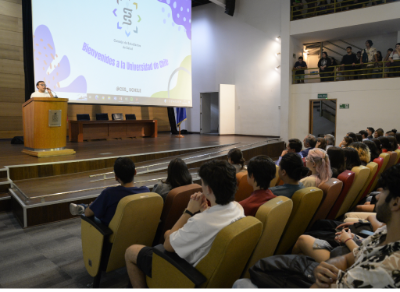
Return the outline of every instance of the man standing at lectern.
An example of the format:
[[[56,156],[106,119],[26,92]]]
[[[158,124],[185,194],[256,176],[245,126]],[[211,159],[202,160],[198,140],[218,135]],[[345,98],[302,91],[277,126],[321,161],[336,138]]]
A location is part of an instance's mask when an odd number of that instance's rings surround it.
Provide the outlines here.
[[[31,94],[31,98],[34,97],[43,97],[54,98],[53,93],[52,95],[51,89],[47,88],[45,83],[43,82],[45,81],[38,81],[36,85],[36,86],[38,90]],[[46,91],[47,89],[47,93]]]

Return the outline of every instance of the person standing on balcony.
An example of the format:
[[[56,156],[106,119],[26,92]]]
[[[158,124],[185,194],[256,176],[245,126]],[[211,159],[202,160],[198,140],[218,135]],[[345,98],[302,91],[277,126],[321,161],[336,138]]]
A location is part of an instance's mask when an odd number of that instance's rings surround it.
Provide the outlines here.
[[[350,75],[354,75],[354,71],[351,71],[354,69],[357,62],[357,56],[352,52],[352,48],[353,47],[349,46],[346,48],[347,54],[343,56],[341,63],[341,65],[340,70],[344,70],[345,80],[353,80],[354,78],[355,77]]]
[[[328,59],[328,54],[325,52],[322,53],[322,58],[318,61],[319,73],[321,82],[324,82],[329,81],[330,78],[326,78],[330,75],[328,67],[332,66],[331,65],[331,61],[329,57]]]
[[[376,65],[378,64],[378,56],[377,49],[373,47],[372,48],[373,43],[371,40],[367,40],[365,43],[366,48],[362,50],[361,55],[361,59],[360,63],[362,67],[362,68],[366,68],[371,70],[367,70],[359,71],[363,74],[368,74],[373,73],[371,69]],[[359,77],[360,79],[367,78],[372,78],[372,75],[365,75]],[[365,65],[364,63],[369,63]],[[375,64],[372,63],[375,62]]]
[[[390,54],[389,58],[390,64],[391,62],[390,66],[400,66],[400,43],[397,43],[395,47],[395,50]],[[391,71],[392,72],[396,72],[397,70],[397,73],[393,73],[390,77],[396,77],[400,76],[400,67],[396,68],[392,68]]]
[[[298,71],[295,71],[295,75],[296,83],[304,83],[305,75],[304,77],[305,72],[304,69],[307,69],[307,64],[303,61],[303,57],[299,57],[297,62],[295,64],[293,69]],[[299,69],[303,69],[304,70],[299,70]]]
[[[390,68],[388,68],[391,64],[389,60],[390,55],[393,51],[392,47],[391,49],[390,47],[387,51],[387,53],[384,59],[383,60],[384,63],[386,68],[385,67],[384,72],[386,73],[390,72]],[[384,78],[386,78],[390,75],[386,74],[384,76]]]
[[[315,16],[315,9],[317,1],[313,0],[305,0],[307,4],[307,13],[304,17],[304,18],[308,18],[314,16]]]

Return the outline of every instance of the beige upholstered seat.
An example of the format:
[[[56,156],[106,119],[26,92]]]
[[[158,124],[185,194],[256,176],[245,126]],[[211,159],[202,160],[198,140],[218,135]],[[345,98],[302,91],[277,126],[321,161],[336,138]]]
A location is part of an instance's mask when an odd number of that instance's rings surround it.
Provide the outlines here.
[[[275,177],[272,181],[271,179],[270,186],[268,187],[272,188],[270,187],[275,187],[277,185],[279,178],[279,166],[276,166],[276,170]]]
[[[350,208],[350,210],[354,208],[358,203],[363,196],[363,195],[368,187],[369,187],[371,182],[376,176],[376,174],[378,170],[378,164],[374,162],[371,162],[367,164],[366,167],[370,169],[370,172],[367,180],[364,185],[362,189],[352,204]]]
[[[153,241],[160,218],[163,205],[163,200],[161,196],[155,193],[143,193],[127,196],[121,199],[117,207],[116,212],[108,227],[97,223],[93,219],[82,216],[81,225],[82,246],[84,263],[87,270],[90,275],[95,278],[94,287],[99,287],[102,271],[109,272],[125,266],[125,252],[128,247],[135,244],[151,245]]]
[[[275,254],[283,254],[287,252],[295,243],[298,237],[305,232],[306,229],[314,215],[321,201],[323,196],[323,192],[321,189],[314,187],[308,187],[296,191],[292,197],[293,205],[293,209],[290,217],[281,239],[276,250]]]
[[[237,181],[238,185],[238,188],[235,195],[235,201],[239,202],[249,197],[253,191],[253,187],[247,182],[247,171],[245,172],[240,172],[236,174]]]
[[[283,196],[279,196],[271,200],[260,206],[256,214],[256,218],[260,220],[263,224],[263,229],[261,237],[256,247],[243,272],[242,277],[249,278],[249,274],[248,269],[254,265],[259,260],[273,255],[291,214],[293,206],[293,200]]]
[[[248,216],[233,223],[222,229],[217,235],[208,254],[194,267],[179,257],[174,253],[169,253],[164,250],[161,245],[155,247],[156,251],[153,255],[152,268],[152,277],[146,277],[148,288],[192,288],[196,287],[205,288],[231,288],[234,282],[239,279],[244,268],[260,237],[262,230],[262,223],[254,217]]]
[[[357,167],[353,167],[351,171],[355,173],[355,178],[353,183],[336,216],[335,218],[337,218],[348,212],[353,203],[358,196],[362,189],[366,183],[370,173],[370,169],[364,166],[359,166]]]

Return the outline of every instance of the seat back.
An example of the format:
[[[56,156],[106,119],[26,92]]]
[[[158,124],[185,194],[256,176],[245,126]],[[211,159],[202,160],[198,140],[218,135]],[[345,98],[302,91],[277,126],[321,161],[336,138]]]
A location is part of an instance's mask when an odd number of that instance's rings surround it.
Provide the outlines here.
[[[238,183],[238,187],[235,196],[235,201],[239,202],[249,197],[253,191],[253,187],[247,182],[247,172],[240,172],[236,174],[237,181]]]
[[[77,114],[77,120],[80,121],[90,121],[90,115],[88,114]]]
[[[323,191],[324,195],[322,201],[319,207],[310,223],[310,227],[316,221],[322,219],[326,219],[327,216],[338,198],[343,187],[343,182],[338,179],[332,178],[328,180],[328,181],[318,187]]]
[[[182,186],[171,190],[166,197],[164,205],[161,216],[161,221],[159,225],[155,239],[155,244],[164,242],[164,234],[167,230],[171,229],[181,216],[183,212],[187,206],[191,195],[197,192],[202,192],[202,187],[197,184],[189,184],[191,185]]]
[[[163,206],[163,200],[161,196],[155,193],[142,193],[124,197],[118,204],[116,212],[109,225],[109,227],[113,232],[109,239],[112,244],[112,246],[106,272],[112,271],[125,266],[125,252],[128,247],[134,244],[140,244],[148,246],[152,244],[159,222]]]
[[[208,279],[200,288],[231,288],[234,282],[240,278],[242,272],[260,237],[262,232],[262,224],[256,217],[248,216],[229,225],[221,230],[217,235],[208,254],[197,264],[196,269]]]
[[[343,184],[342,190],[339,195],[336,201],[328,214],[327,219],[331,219],[332,220],[336,218],[336,215],[339,210],[351,187],[354,181],[355,175],[355,173],[347,170],[343,172],[337,178],[344,183]]]
[[[376,176],[378,169],[378,164],[374,162],[371,162],[367,164],[366,167],[370,169],[370,172],[368,178],[363,187],[361,191],[358,195],[353,203],[350,208],[351,209],[353,209],[359,202],[364,196],[364,194],[368,188],[369,188],[373,181]]]
[[[400,161],[400,149],[396,149],[395,151],[398,155],[398,158],[395,164],[398,164]]]
[[[315,213],[321,201],[323,196],[323,192],[321,189],[314,187],[308,187],[296,191],[292,197],[293,204],[293,208],[291,214],[276,251],[275,254],[283,254],[287,252],[295,243],[299,236],[304,233],[311,220]]]
[[[112,115],[112,119],[115,120],[123,120],[123,114],[121,113],[115,113],[113,114]]]
[[[269,188],[274,187],[277,185],[279,178],[279,166],[276,165],[276,170],[275,177],[272,181],[271,179],[270,186],[271,187]]]
[[[372,190],[373,192],[373,187],[375,184],[375,180],[376,182],[379,178],[378,175],[383,164],[383,158],[381,157],[375,158],[373,162],[377,164],[377,169],[375,173],[375,174],[367,187],[364,191],[360,199],[361,200],[367,196]]]
[[[96,120],[104,120],[108,121],[109,119],[109,118],[107,113],[98,113],[100,114],[96,114]]]
[[[380,177],[380,176],[384,170],[386,170],[390,157],[391,156],[387,153],[381,153],[379,157],[383,159],[382,166],[379,170],[377,174],[376,178],[373,184],[370,189],[370,191],[376,190],[375,189],[377,184]]]
[[[386,169],[390,168],[391,166],[395,165],[398,159],[398,155],[397,152],[393,151],[387,153],[391,156],[390,157],[388,163],[386,167]]]
[[[126,121],[127,120],[136,120],[136,115],[134,114],[125,114]]]
[[[338,212],[336,215],[335,219],[341,216],[347,212],[350,208],[360,192],[364,185],[365,185],[370,173],[370,169],[364,166],[357,166],[352,168],[352,170],[355,174],[354,182],[353,183]]]
[[[249,278],[250,275],[248,270],[259,260],[273,255],[291,214],[293,206],[293,200],[283,196],[278,196],[259,207],[255,217],[261,221],[263,225],[263,229],[261,237],[243,272],[242,277]]]

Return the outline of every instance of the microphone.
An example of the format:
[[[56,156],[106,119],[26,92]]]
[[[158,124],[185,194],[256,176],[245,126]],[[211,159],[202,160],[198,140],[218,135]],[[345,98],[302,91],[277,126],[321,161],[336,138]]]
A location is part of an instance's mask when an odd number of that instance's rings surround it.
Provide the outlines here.
[[[57,93],[49,88],[46,88],[46,90],[49,90],[55,93],[55,94],[54,98],[58,98]]]

